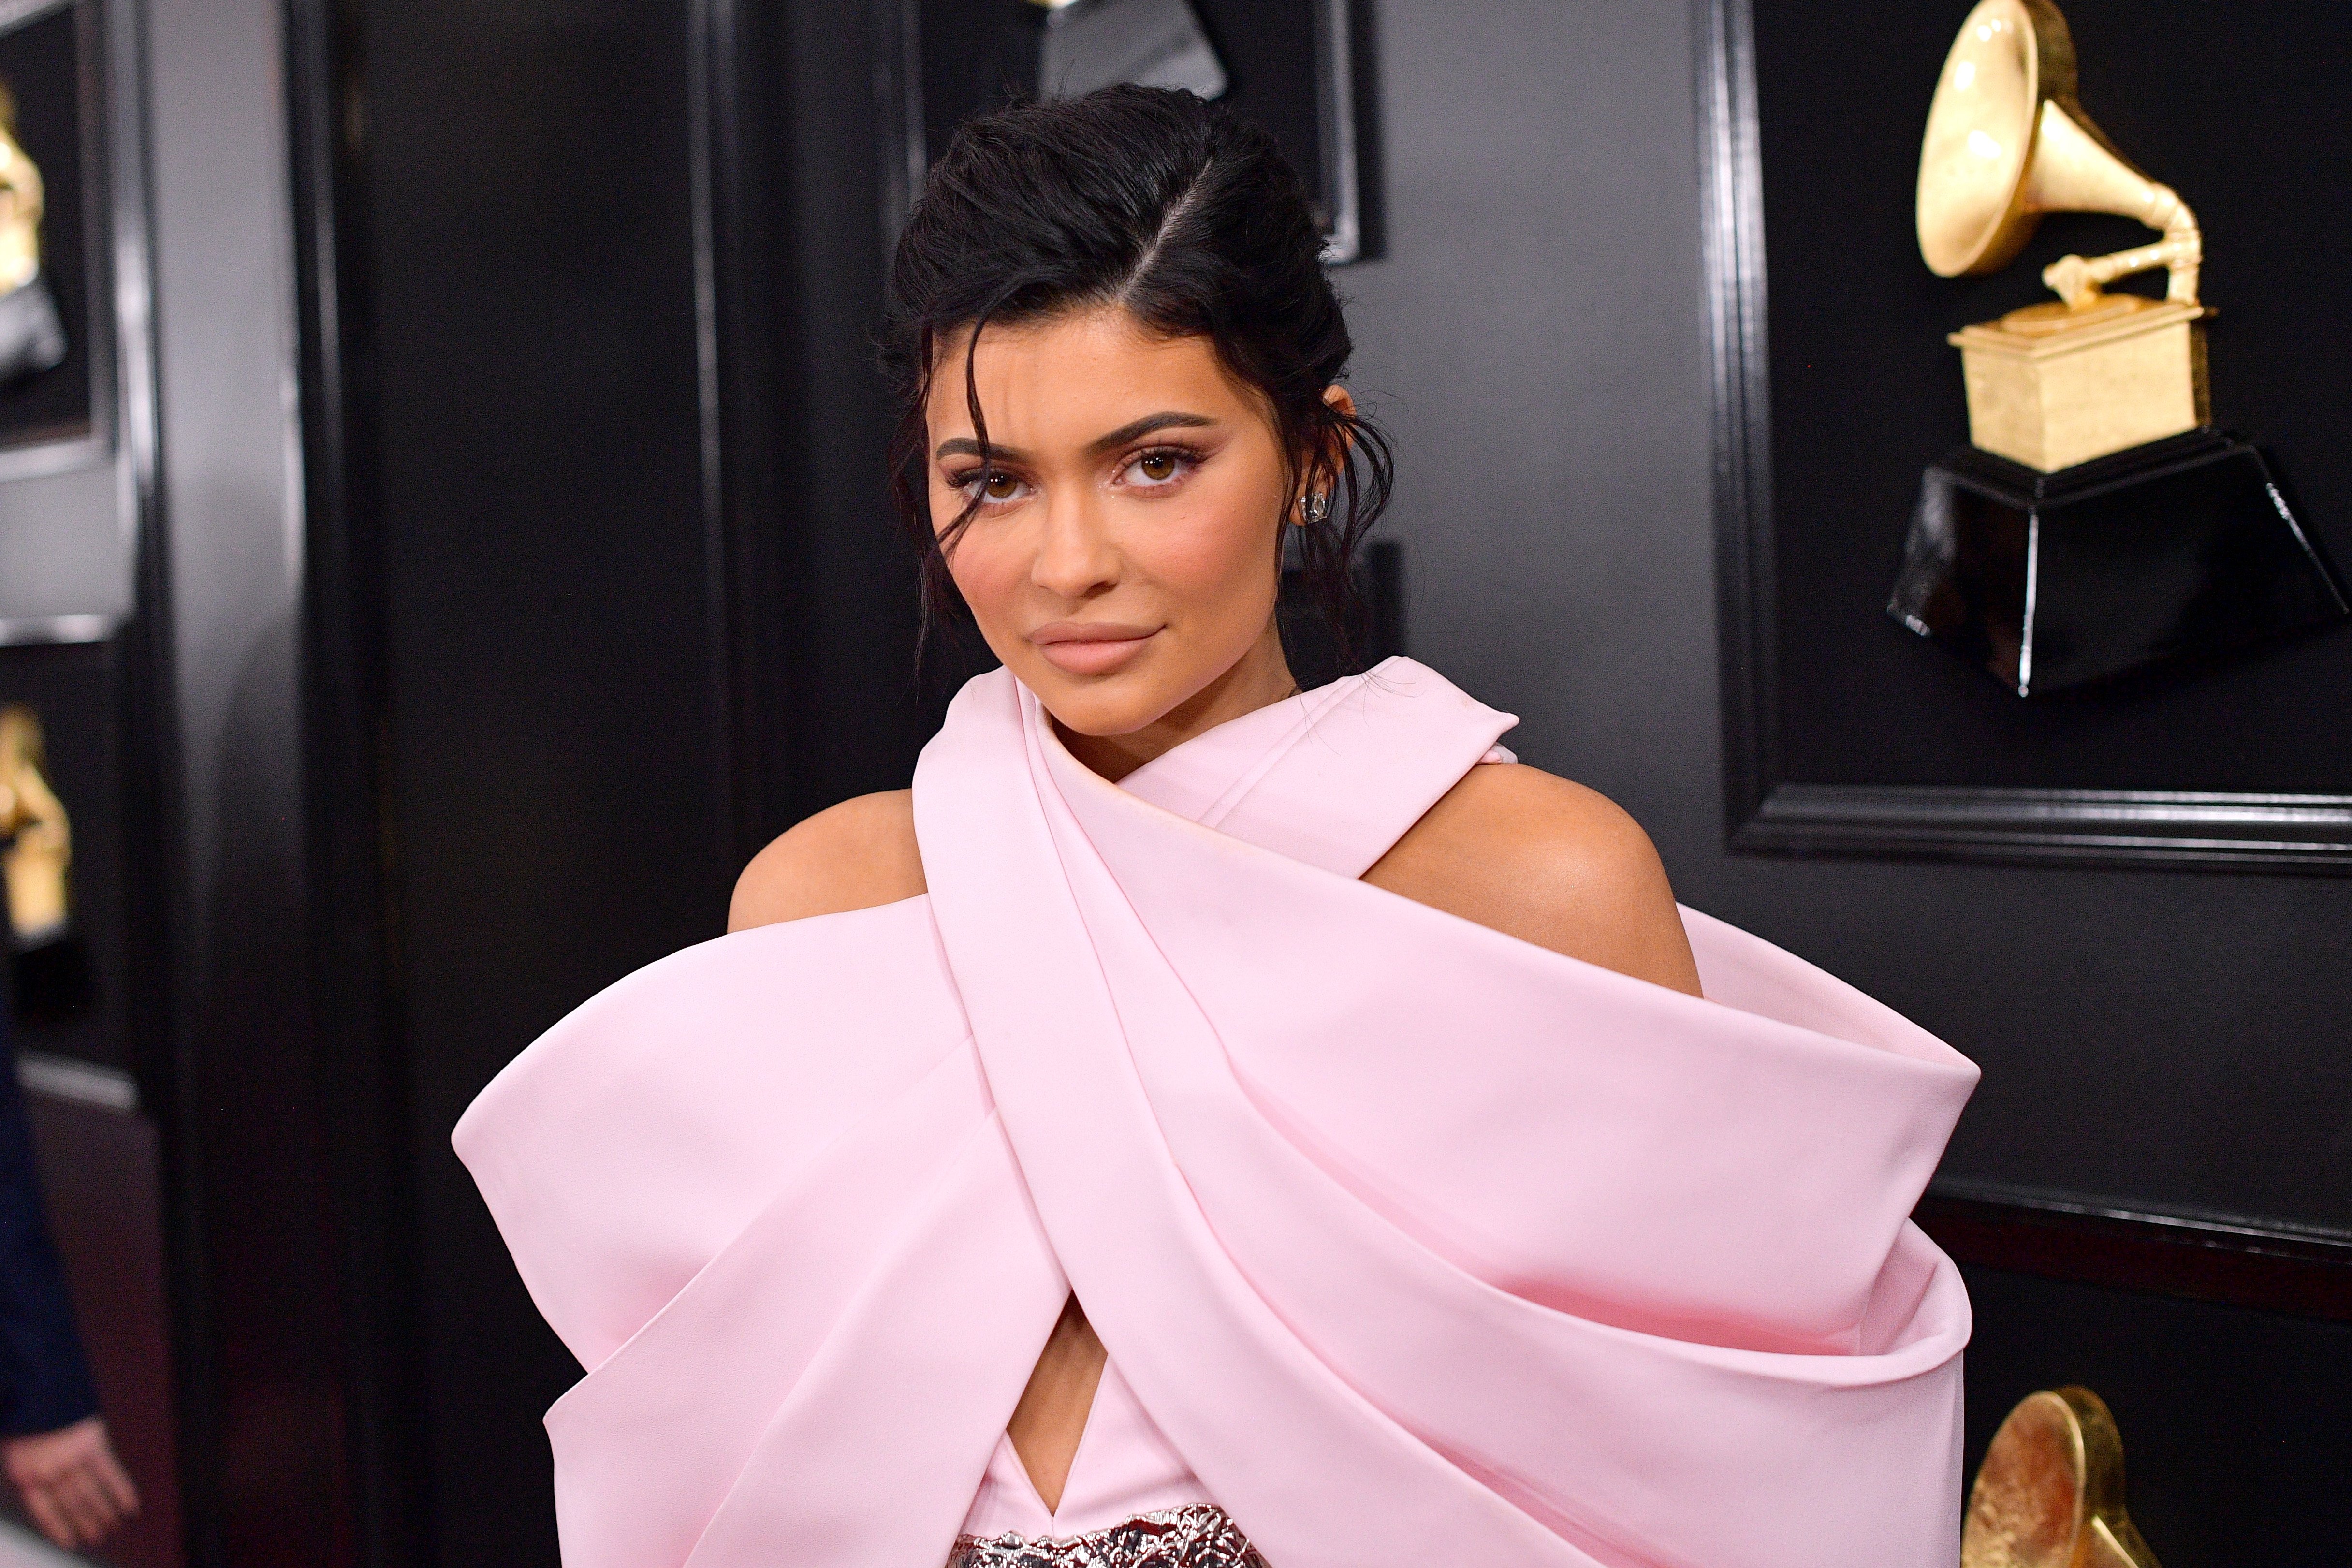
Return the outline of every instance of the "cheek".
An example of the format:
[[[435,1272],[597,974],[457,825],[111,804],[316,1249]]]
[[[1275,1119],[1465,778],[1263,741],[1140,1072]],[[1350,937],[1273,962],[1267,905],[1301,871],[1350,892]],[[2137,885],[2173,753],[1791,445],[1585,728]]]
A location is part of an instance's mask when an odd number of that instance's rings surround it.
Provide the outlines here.
[[[992,527],[989,519],[976,519],[965,530],[947,556],[948,572],[969,607],[985,624],[1008,611],[1029,566],[1026,552],[1019,548],[1014,531],[1001,526]],[[962,498],[950,492],[946,500],[934,500],[935,525],[952,522],[961,510]]]
[[[1172,523],[1142,528],[1138,553],[1148,559],[1151,574],[1171,590],[1204,602],[1233,603],[1237,612],[1253,609],[1247,589],[1262,586],[1270,594],[1279,538],[1273,513],[1278,500],[1270,486],[1251,483],[1230,487],[1230,493],[1203,493],[1186,498]]]

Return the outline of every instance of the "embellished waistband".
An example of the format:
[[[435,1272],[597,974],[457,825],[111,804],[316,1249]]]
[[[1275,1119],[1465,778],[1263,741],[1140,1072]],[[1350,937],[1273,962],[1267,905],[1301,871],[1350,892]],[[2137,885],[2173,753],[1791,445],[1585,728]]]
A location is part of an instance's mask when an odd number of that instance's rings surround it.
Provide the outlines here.
[[[985,1541],[960,1535],[945,1568],[1267,1568],[1264,1560],[1222,1509],[1203,1503],[1141,1515],[1113,1528],[1069,1538],[1026,1538],[1011,1533]]]

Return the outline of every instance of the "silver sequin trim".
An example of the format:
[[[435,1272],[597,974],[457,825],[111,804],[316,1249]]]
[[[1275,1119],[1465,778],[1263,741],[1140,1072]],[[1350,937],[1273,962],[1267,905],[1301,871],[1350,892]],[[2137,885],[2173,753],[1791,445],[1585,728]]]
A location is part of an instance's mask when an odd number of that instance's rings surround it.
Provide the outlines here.
[[[946,1568],[1267,1568],[1265,1562],[1223,1510],[1212,1505],[1195,1505],[1142,1515],[1114,1528],[1071,1538],[1027,1539],[1013,1533],[985,1541],[960,1535]]]

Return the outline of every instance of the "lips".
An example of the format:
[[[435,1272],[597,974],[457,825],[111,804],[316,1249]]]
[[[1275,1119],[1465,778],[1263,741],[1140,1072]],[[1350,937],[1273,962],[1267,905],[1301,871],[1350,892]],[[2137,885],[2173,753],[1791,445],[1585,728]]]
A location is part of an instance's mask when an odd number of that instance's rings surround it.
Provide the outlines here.
[[[1158,633],[1158,627],[1126,624],[1066,621],[1049,624],[1031,633],[1029,638],[1047,661],[1067,673],[1081,675],[1103,675],[1114,672],[1137,656]]]

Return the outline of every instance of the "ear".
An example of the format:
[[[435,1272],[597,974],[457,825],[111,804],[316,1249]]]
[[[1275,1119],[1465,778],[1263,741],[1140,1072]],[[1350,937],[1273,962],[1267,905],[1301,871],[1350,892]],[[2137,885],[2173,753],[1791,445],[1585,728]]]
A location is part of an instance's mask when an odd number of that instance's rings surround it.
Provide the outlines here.
[[[1322,398],[1328,407],[1344,418],[1353,418],[1358,411],[1358,405],[1349,390],[1342,384],[1335,383],[1327,387]],[[1343,431],[1337,443],[1338,449],[1330,453],[1330,461],[1336,466],[1344,461],[1347,448],[1352,442],[1352,435]]]
[[[1357,405],[1349,390],[1340,384],[1335,383],[1327,387],[1322,396],[1326,405],[1342,416],[1351,417],[1357,413]],[[1289,521],[1295,525],[1305,526],[1307,521],[1300,509],[1295,507]],[[1334,454],[1335,467],[1339,454]],[[1346,437],[1342,437],[1342,446],[1346,445]]]

